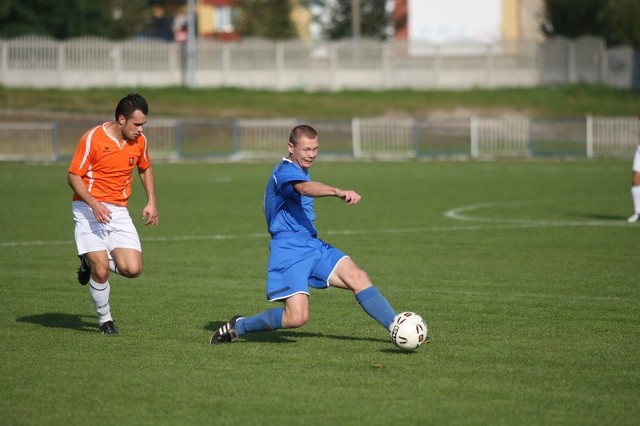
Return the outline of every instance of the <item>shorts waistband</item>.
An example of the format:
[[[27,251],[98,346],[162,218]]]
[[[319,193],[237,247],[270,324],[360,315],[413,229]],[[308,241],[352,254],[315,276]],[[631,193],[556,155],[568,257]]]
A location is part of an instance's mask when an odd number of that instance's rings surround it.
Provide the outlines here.
[[[307,232],[279,232],[276,234],[271,236],[273,240],[278,240],[291,238],[295,238],[312,239],[317,237]]]

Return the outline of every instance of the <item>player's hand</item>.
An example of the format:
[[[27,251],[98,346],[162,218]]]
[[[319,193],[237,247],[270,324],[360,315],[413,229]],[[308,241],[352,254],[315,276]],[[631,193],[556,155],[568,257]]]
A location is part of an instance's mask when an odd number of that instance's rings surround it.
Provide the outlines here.
[[[98,202],[92,208],[95,217],[98,222],[102,224],[106,224],[110,222],[112,213],[110,209],[103,204]]]
[[[346,203],[350,205],[354,205],[360,202],[361,198],[361,196],[356,192],[352,190],[338,190],[336,195]]]
[[[144,221],[145,219],[145,225],[157,225],[159,222],[158,212],[156,207],[151,205],[147,205],[143,210],[142,215]]]

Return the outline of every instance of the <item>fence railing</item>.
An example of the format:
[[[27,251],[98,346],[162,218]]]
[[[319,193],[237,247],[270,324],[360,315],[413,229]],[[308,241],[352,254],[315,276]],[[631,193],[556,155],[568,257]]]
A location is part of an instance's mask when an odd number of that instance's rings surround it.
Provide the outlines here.
[[[590,159],[597,158],[632,158],[640,133],[640,121],[635,117],[589,117],[582,119],[534,119],[523,117],[481,117],[438,119],[364,119],[354,118],[350,120],[305,121],[314,126],[321,134],[321,151],[324,156],[356,160],[363,159],[467,158],[472,159],[489,158],[566,157]],[[300,122],[294,119],[227,120],[205,121],[159,119],[150,121],[145,127],[152,157],[157,161],[204,160],[216,159],[230,161],[253,159],[276,158],[286,153],[286,144],[290,129]],[[88,128],[86,123],[53,122],[49,123],[0,123],[0,161],[67,161],[73,153],[80,135]]]
[[[195,67],[187,72],[186,52],[183,44],[150,39],[119,41],[90,37],[59,41],[39,35],[0,41],[0,84],[9,87],[52,87],[61,88],[178,86],[188,82],[195,87],[234,87],[276,90],[409,89],[455,89],[509,87],[529,87],[575,83],[601,84],[624,88],[632,87],[637,69],[634,52],[630,47],[607,48],[603,40],[593,37],[583,37],[574,41],[559,37],[540,43],[522,41],[487,44],[467,42],[439,44],[417,41],[285,41],[245,40],[224,43],[212,40],[197,40]]]

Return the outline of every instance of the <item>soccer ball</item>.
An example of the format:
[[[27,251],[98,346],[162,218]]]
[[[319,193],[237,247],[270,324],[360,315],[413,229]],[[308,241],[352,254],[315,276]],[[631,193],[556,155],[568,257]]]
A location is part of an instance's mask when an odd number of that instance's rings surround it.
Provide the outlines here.
[[[407,351],[415,350],[427,340],[427,326],[423,318],[418,314],[411,312],[403,312],[397,315],[396,315],[390,327],[390,336],[393,343],[402,350]]]

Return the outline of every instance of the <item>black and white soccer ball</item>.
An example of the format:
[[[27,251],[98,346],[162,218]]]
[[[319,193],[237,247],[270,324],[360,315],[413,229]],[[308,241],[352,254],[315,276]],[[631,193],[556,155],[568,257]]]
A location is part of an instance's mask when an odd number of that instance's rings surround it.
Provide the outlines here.
[[[427,324],[421,316],[413,312],[406,311],[396,315],[390,327],[390,338],[395,345],[402,350],[407,351],[412,351],[416,349],[428,340],[427,331]]]

